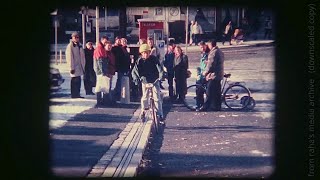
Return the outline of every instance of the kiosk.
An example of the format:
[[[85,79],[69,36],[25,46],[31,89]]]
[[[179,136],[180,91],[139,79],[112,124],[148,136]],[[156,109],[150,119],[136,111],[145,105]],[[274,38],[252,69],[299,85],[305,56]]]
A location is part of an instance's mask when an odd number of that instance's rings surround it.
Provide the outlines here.
[[[146,39],[149,37],[153,37],[155,41],[158,40],[162,40],[165,38],[163,37],[164,35],[163,31],[164,27],[164,22],[160,21],[153,20],[147,19],[138,19],[139,25],[139,39],[143,39],[142,38]]]

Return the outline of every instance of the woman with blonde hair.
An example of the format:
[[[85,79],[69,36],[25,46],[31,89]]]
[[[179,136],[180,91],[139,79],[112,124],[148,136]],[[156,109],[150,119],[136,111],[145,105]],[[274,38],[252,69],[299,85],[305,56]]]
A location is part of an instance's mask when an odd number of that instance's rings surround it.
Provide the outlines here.
[[[181,103],[184,101],[186,93],[187,85],[187,77],[188,77],[187,73],[188,67],[188,56],[184,54],[180,46],[176,46],[174,50],[175,55],[174,58],[174,78],[175,80],[177,97],[175,98],[178,98],[178,102]]]

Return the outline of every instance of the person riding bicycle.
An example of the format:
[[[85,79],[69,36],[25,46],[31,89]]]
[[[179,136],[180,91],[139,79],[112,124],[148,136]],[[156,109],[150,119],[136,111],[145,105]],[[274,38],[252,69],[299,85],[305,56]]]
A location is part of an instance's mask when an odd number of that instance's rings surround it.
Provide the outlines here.
[[[207,85],[207,99],[203,106],[200,108],[196,110],[198,111],[206,111],[210,108],[215,111],[220,111],[221,109],[221,80],[223,79],[224,73],[224,54],[218,47],[215,40],[212,40],[207,42],[208,47],[210,51],[208,55],[208,62],[206,67],[202,74],[206,77]]]
[[[200,65],[201,66],[197,67],[197,76],[196,83],[198,84],[202,84],[202,85],[206,84],[205,76],[202,74],[204,71],[207,65],[209,49],[205,42],[201,41],[199,44],[200,49],[201,49]],[[199,108],[203,105],[204,101],[204,94],[205,92],[201,89],[197,89],[196,91],[197,97],[196,95],[197,107],[195,108]]]
[[[149,94],[146,91],[146,83],[153,83],[158,79],[162,79],[163,77],[163,72],[160,64],[156,57],[152,55],[150,55],[151,50],[150,46],[146,44],[142,44],[139,48],[139,52],[141,53],[141,57],[137,60],[131,73],[133,81],[137,84],[138,84],[140,80],[142,83],[142,91],[143,93],[141,99],[141,110],[140,119],[144,119],[145,115],[144,109],[148,106],[148,98]],[[161,100],[160,91],[160,83],[158,80],[154,85],[153,89],[152,89],[154,97],[153,97],[155,101],[155,105],[157,109],[157,114],[160,121],[163,121],[162,98]]]

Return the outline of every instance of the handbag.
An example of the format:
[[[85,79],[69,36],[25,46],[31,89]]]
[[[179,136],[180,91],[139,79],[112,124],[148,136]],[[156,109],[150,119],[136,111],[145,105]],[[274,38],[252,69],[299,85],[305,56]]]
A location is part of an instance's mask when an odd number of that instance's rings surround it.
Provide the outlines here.
[[[192,73],[190,70],[189,70],[187,70],[187,76],[185,77],[190,78]]]

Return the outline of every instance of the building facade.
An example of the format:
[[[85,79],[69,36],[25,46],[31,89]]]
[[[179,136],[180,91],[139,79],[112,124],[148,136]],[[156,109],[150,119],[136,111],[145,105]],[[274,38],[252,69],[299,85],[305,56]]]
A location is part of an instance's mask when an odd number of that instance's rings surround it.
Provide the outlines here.
[[[115,36],[126,36],[130,44],[138,42],[139,36],[139,19],[146,19],[156,21],[160,21],[164,23],[163,30],[163,35],[161,36],[165,41],[168,38],[175,38],[178,43],[185,43],[187,30],[189,35],[190,21],[197,21],[202,27],[204,34],[203,38],[214,38],[219,40],[222,32],[227,22],[231,20],[235,28],[240,28],[244,29],[248,32],[253,32],[258,30],[262,26],[264,9],[257,9],[241,7],[186,7],[176,6],[174,7],[124,7],[120,9],[105,7],[100,7],[99,12],[99,29],[100,35],[107,35],[112,41]],[[69,35],[74,31],[81,32],[81,13],[80,8],[78,9],[59,10],[57,18],[59,22],[58,32],[59,36],[58,41],[68,41]],[[96,10],[90,7],[86,12],[86,38],[95,39],[96,15]]]

